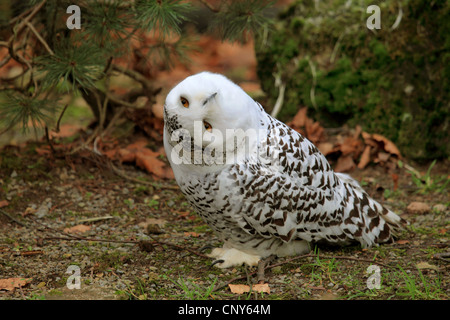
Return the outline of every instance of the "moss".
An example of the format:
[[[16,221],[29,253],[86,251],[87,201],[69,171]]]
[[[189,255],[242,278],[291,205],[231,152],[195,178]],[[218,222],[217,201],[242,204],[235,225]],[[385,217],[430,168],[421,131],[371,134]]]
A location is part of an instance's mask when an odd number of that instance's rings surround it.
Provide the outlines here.
[[[382,134],[396,143],[405,157],[418,160],[450,156],[449,126],[450,58],[450,5],[448,1],[430,3],[424,0],[371,1],[381,7],[381,30],[373,31],[366,29],[366,19],[370,16],[366,12],[367,3],[353,2],[348,6],[349,1],[319,1],[316,6],[313,0],[304,0],[295,3],[281,13],[273,31],[256,49],[258,72],[262,87],[268,97],[267,106],[273,106],[278,96],[278,88],[274,86],[274,75],[280,75],[286,86],[284,105],[278,117],[285,121],[293,117],[301,106],[309,106],[309,114],[327,126],[354,125],[359,124],[367,131]],[[395,30],[390,30],[397,17],[399,4],[404,12],[399,26]]]

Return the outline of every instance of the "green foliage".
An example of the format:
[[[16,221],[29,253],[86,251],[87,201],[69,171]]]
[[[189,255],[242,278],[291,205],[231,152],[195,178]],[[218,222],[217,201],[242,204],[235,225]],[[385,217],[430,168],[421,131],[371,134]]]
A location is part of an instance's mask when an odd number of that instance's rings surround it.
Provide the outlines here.
[[[59,106],[56,102],[61,94],[81,94],[96,118],[100,130],[94,130],[97,135],[114,117],[115,111],[121,107],[135,108],[137,98],[143,96],[152,101],[160,89],[152,70],[170,69],[176,61],[187,62],[188,53],[196,48],[194,44],[196,37],[185,32],[184,25],[197,10],[194,4],[179,0],[145,0],[111,1],[97,0],[76,2],[81,12],[81,29],[69,29],[66,25],[68,6],[74,4],[69,0],[48,1],[38,0],[14,1],[20,4],[14,9],[10,3],[4,6],[9,13],[0,16],[12,19],[3,23],[12,27],[6,41],[0,41],[0,45],[9,54],[0,61],[0,69],[13,59],[22,67],[22,74],[3,79],[0,88],[0,115],[6,130],[20,123],[25,130],[30,125],[49,124],[49,120],[54,117]],[[269,21],[262,12],[270,6],[270,1],[227,1],[219,8],[214,8],[207,1],[195,4],[206,6],[217,19],[217,25],[224,40],[234,41],[248,35],[259,32]],[[109,87],[111,78],[119,72],[142,85],[119,98]],[[135,70],[127,70],[119,64],[130,57],[135,60]],[[1,91],[12,92],[23,92],[19,95],[2,94]]]
[[[63,82],[59,87],[66,91],[75,90],[78,88],[87,89],[95,87],[98,80],[104,75],[103,71],[106,64],[105,56],[101,53],[96,46],[89,45],[84,42],[79,45],[74,45],[66,42],[62,45],[58,45],[53,55],[44,55],[36,59],[39,70],[43,73],[42,84],[44,90],[58,86],[61,80]]]
[[[238,1],[226,1],[224,4],[224,8],[218,12],[211,26],[212,29],[216,29],[222,38],[234,41],[245,42],[248,36],[247,32],[256,34],[260,34],[270,25],[270,21],[264,13],[267,8],[271,7],[274,3],[274,1],[264,1],[256,0],[244,1],[240,0]]]
[[[183,22],[188,20],[186,14],[192,7],[190,3],[183,2],[179,0],[160,1],[148,0],[140,0],[136,2],[137,20],[141,27],[150,31],[159,30],[161,36],[166,36],[173,32],[177,34],[181,34],[180,24]]]
[[[435,177],[431,177],[431,171],[436,163],[435,159],[428,168],[426,173],[422,175],[418,171],[407,170],[411,175],[411,179],[418,189],[418,193],[425,194],[431,192],[442,192],[446,190],[448,184],[449,184],[450,180],[447,176]]]
[[[131,36],[131,32],[128,29],[133,27],[132,18],[133,18],[132,13],[125,9],[121,9],[121,3],[124,1],[110,1],[109,5],[105,6],[104,1],[95,0],[90,4],[89,9],[82,13],[85,20],[82,30],[82,35],[89,44],[94,47],[97,47],[97,50],[105,50],[105,52],[122,47],[123,48],[121,41],[125,41]]]
[[[0,109],[0,124],[6,128],[10,128],[20,123],[24,132],[28,131],[30,124],[35,128],[40,127],[44,124],[49,124],[52,118],[52,115],[55,110],[53,106],[55,101],[43,99],[36,99],[32,96],[15,93],[16,94],[7,93]]]
[[[180,275],[177,281],[174,280],[165,275],[164,274],[164,279],[169,280],[178,287],[184,292],[184,299],[195,300],[206,300],[211,299],[214,292],[215,286],[218,279],[216,276],[209,287],[204,288],[200,286],[189,280],[185,281]]]
[[[280,14],[273,33],[267,38],[265,46],[257,47],[258,73],[263,89],[268,95],[268,106],[273,106],[279,94],[278,89],[274,84],[274,74],[279,75],[286,86],[284,105],[278,117],[283,120],[291,118],[302,105],[310,107],[309,113],[326,126],[335,127],[346,123],[352,126],[360,123],[365,131],[383,134],[396,143],[405,156],[416,159],[432,159],[450,156],[450,142],[448,133],[450,109],[450,67],[450,21],[448,17],[450,6],[448,1],[431,2],[423,0],[381,1],[321,1],[305,0],[296,2]],[[365,26],[368,15],[365,10],[369,4],[377,4],[381,10],[381,29],[372,31]],[[399,15],[399,7],[402,7],[402,18],[397,28],[390,30]]]

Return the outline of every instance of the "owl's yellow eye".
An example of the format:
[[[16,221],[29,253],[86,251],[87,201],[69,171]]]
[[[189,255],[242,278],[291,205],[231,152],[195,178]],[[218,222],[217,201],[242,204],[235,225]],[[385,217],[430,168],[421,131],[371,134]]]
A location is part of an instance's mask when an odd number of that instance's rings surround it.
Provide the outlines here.
[[[183,106],[183,107],[188,108],[189,106],[189,102],[186,98],[182,97],[181,96],[180,101]]]
[[[203,121],[204,127],[207,131],[211,132],[212,131],[212,127],[207,121]]]

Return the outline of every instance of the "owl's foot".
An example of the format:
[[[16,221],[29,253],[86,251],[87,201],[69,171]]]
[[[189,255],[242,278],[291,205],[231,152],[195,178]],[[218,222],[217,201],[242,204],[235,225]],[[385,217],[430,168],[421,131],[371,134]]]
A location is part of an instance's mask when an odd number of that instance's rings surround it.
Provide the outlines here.
[[[211,264],[223,269],[235,266],[239,266],[243,264],[246,264],[250,266],[256,266],[260,260],[261,256],[253,255],[249,254],[234,248],[214,248],[207,256],[217,259]]]

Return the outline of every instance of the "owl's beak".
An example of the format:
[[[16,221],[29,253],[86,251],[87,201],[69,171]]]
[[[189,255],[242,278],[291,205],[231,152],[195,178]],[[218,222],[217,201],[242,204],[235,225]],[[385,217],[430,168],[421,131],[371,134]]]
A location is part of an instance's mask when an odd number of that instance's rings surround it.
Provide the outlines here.
[[[217,92],[214,93],[210,96],[203,102],[203,106],[205,106],[210,100],[214,99],[217,94]]]

